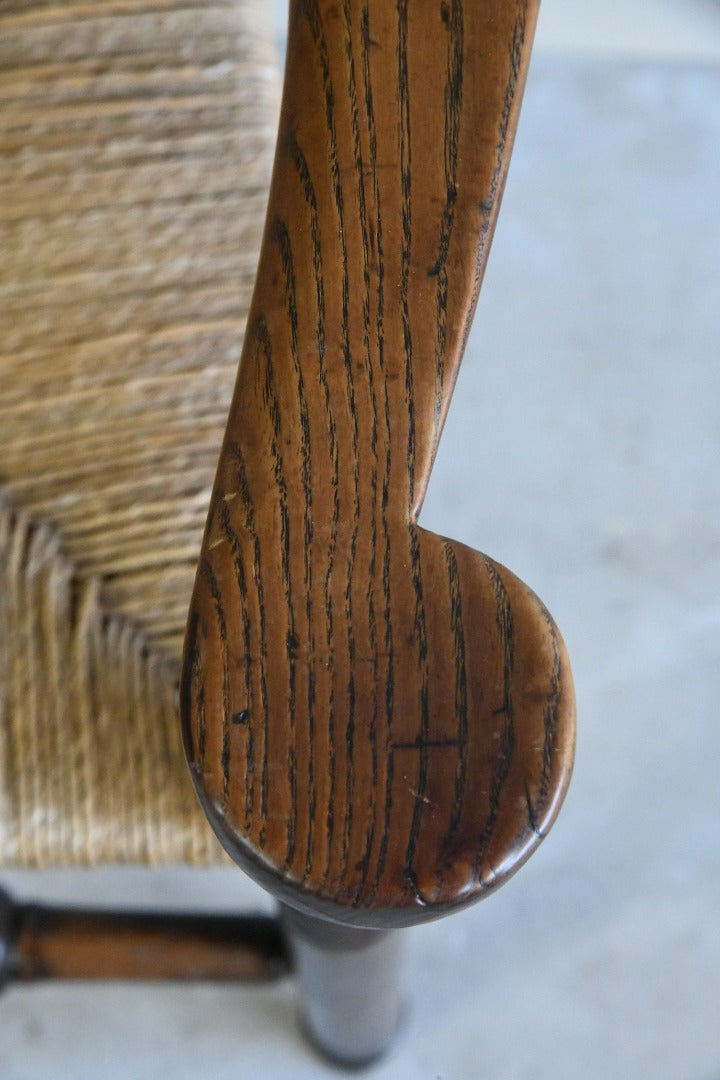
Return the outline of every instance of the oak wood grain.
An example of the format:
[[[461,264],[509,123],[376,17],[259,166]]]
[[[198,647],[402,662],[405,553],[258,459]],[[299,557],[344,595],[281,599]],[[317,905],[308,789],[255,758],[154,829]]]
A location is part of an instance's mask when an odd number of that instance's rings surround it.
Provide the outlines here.
[[[185,748],[198,793],[223,845],[249,872],[294,906],[362,926],[408,925],[477,899],[504,881],[536,847],[555,817],[569,780],[574,746],[574,697],[566,650],[547,609],[521,581],[487,556],[420,528],[417,521],[476,301],[507,170],[537,13],[537,0],[295,0],[291,3],[284,97],[264,241],[239,373],[217,475],[188,624],[181,695]]]

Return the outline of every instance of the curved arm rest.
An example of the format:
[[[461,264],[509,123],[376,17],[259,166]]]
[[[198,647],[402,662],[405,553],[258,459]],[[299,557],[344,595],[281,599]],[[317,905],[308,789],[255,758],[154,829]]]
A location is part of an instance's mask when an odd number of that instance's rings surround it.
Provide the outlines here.
[[[181,693],[182,723],[187,756],[199,797],[223,845],[246,870],[293,908],[367,929],[413,924],[479,899],[507,879],[539,844],[557,813],[569,780],[574,747],[574,699],[569,665],[561,636],[542,602],[512,573],[485,555],[420,528],[417,519],[466,340],[505,180],[528,62],[538,0],[295,0],[291,3],[285,89],[266,229],[246,339],[211,503],[188,625]]]

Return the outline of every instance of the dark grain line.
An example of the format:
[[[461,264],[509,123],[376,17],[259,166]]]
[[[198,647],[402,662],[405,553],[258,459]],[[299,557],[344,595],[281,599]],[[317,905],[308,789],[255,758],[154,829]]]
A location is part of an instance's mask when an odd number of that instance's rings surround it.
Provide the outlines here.
[[[415,418],[412,334],[409,306],[409,286],[412,239],[411,186],[411,137],[408,56],[408,0],[397,0],[398,25],[397,68],[399,112],[399,151],[401,174],[401,210],[402,224],[400,301],[405,361],[405,394],[408,420],[407,455],[409,511],[412,519],[415,487]],[[427,642],[425,633],[422,582],[418,539],[416,527],[412,523],[408,530],[413,588],[415,596],[414,626],[418,641],[418,663],[422,670],[420,691],[421,737],[427,739],[429,723],[427,674]],[[426,903],[420,894],[412,867],[424,804],[424,794],[427,778],[427,751],[421,748],[419,756],[419,778],[405,860],[405,876],[419,904]]]
[[[204,685],[198,645],[199,615],[196,609],[191,608],[189,615],[186,636],[186,662],[181,673],[180,686],[180,708],[188,716],[195,702],[195,730],[198,747],[197,756],[198,765],[204,761],[204,708],[201,700],[204,696]],[[186,740],[192,735],[191,730],[185,729]],[[196,755],[188,755],[191,761]]]
[[[252,646],[251,639],[251,624],[248,606],[248,584],[242,545],[238,536],[232,527],[227,496],[220,496],[218,504],[218,515],[221,528],[233,552],[235,575],[241,600],[242,638],[245,657],[245,710],[251,716],[254,705],[252,688],[251,669]],[[246,761],[245,825],[248,830],[252,819],[252,811],[254,799],[255,776],[254,745],[255,741],[253,724],[247,724]],[[248,530],[251,543],[253,543],[252,531]]]
[[[374,597],[377,542],[377,521],[375,511],[378,483],[378,421],[374,367],[371,349],[370,316],[371,283],[370,270],[370,245],[365,185],[365,169],[361,144],[358,99],[352,36],[351,0],[344,0],[344,10],[346,34],[345,51],[348,68],[348,87],[356,182],[356,191],[362,247],[362,267],[364,291],[362,309],[362,332],[370,405],[370,483],[372,512],[370,516],[370,547],[366,599],[368,614],[368,628],[373,666],[373,680],[368,712],[367,738],[370,745],[374,786],[377,781],[377,730],[379,672]],[[370,821],[366,834],[365,852],[360,861],[361,865],[365,865],[369,857],[375,826],[375,800],[372,801]],[[345,820],[346,854],[343,877],[347,874],[348,866],[347,855],[350,838],[353,799],[349,797]],[[349,779],[354,783],[354,774],[351,768]]]
[[[496,757],[495,768],[488,797],[488,810],[485,824],[478,838],[475,863],[475,876],[479,877],[481,864],[496,827],[499,811],[500,798],[509,773],[515,746],[514,707],[512,693],[512,683],[515,657],[514,652],[514,634],[512,610],[506,588],[495,564],[485,557],[484,564],[492,585],[496,607],[496,623],[503,649],[503,702],[493,715],[504,716],[505,720]]]
[[[373,887],[370,891],[370,899],[374,898],[383,874],[388,852],[392,811],[392,789],[394,773],[394,762],[391,738],[392,740],[394,704],[394,661],[391,602],[390,597],[390,546],[388,538],[383,558],[382,579],[383,595],[385,599],[385,642],[388,661],[385,702],[385,711],[387,723],[385,742],[386,779],[383,797],[384,803],[383,826]],[[387,518],[387,501],[389,485],[383,484],[383,515]]]
[[[535,836],[542,839],[544,835],[538,824],[536,808],[532,800],[532,796],[527,782],[525,785],[525,797],[527,816],[530,827]]]
[[[446,198],[441,220],[438,258],[429,273],[437,278],[436,301],[437,336],[435,353],[436,371],[436,382],[434,416],[434,454],[439,438],[443,403],[445,396],[445,356],[447,331],[448,281],[447,260],[454,224],[457,189],[458,155],[462,108],[464,30],[463,10],[461,0],[452,0],[450,11],[446,6],[448,29],[448,52],[447,79],[444,94],[445,115],[443,143]]]
[[[414,512],[415,487],[416,443],[412,335],[409,305],[409,287],[412,240],[411,186],[411,141],[408,57],[408,0],[397,0],[398,24],[397,69],[399,114],[399,130],[398,134],[401,175],[401,213],[402,225],[400,301],[405,361],[405,391],[408,422],[407,444],[408,494],[410,515]]]
[[[334,626],[332,607],[332,583],[335,566],[340,516],[339,485],[339,456],[336,423],[333,411],[326,362],[326,328],[324,279],[319,218],[315,189],[305,156],[295,137],[291,136],[288,143],[288,149],[302,186],[304,197],[310,213],[310,229],[313,273],[316,287],[318,375],[322,396],[323,414],[327,421],[328,445],[331,467],[332,510],[330,534],[325,575],[323,579],[323,604],[326,626],[327,665],[331,677],[328,708],[329,750],[329,805],[327,822],[328,840],[328,861],[324,873],[325,879],[329,871],[329,861],[334,831],[334,805],[336,778],[335,749],[335,705],[332,675],[334,664],[333,650]],[[308,850],[304,874],[306,879],[311,872],[315,810],[315,791],[311,789],[312,814],[308,823]]]
[[[347,408],[352,431],[353,523],[346,568],[345,613],[348,660],[346,747],[346,812],[342,837],[342,863],[347,862],[349,837],[352,824],[354,777],[355,699],[354,667],[355,651],[352,591],[360,517],[360,452],[359,413],[356,406],[355,386],[350,335],[350,285],[343,188],[340,173],[335,115],[335,98],[326,39],[316,0],[307,0],[306,12],[319,57],[325,98],[325,114],[329,140],[329,161],[341,254],[342,352],[346,375]]]
[[[528,797],[529,818],[534,831],[539,835],[544,835],[537,825],[537,812],[543,809],[550,793],[557,735],[560,721],[560,697],[562,662],[557,630],[550,613],[539,598],[534,597],[544,623],[547,635],[552,647],[553,660],[549,678],[549,688],[543,717],[544,739],[540,781],[534,807]]]
[[[283,439],[281,410],[275,387],[275,379],[272,344],[268,328],[264,318],[259,316],[253,329],[265,362],[262,390],[263,400],[271,421],[272,431],[270,442],[270,453],[273,464],[273,477],[277,492],[280,520],[281,573],[287,621],[286,642],[296,641],[296,625],[292,595],[291,552],[291,527],[286,476],[282,451]],[[297,786],[296,763],[296,661],[293,649],[288,649],[288,693],[287,708],[289,731],[287,769],[292,799],[290,815],[287,822],[287,844],[285,858],[285,868],[291,863],[295,852],[298,807],[296,795]]]
[[[269,707],[267,677],[268,648],[266,626],[266,609],[263,579],[260,539],[256,528],[254,511],[244,458],[240,448],[235,442],[230,441],[228,447],[229,456],[235,467],[240,502],[244,512],[244,527],[250,540],[253,556],[253,568],[252,577],[256,587],[259,628],[259,649],[260,709],[263,719],[263,749],[261,779],[261,792],[259,822],[259,836],[258,843],[261,850],[265,846],[265,824],[268,814],[268,780]]]
[[[432,749],[437,748],[462,748],[463,744],[463,739],[459,738],[449,738],[427,739],[417,738],[414,740],[406,742],[396,742],[392,743],[392,751],[407,750],[418,750],[424,748]]]
[[[332,182],[331,186],[338,225],[338,237],[341,253],[342,324],[343,356],[347,379],[346,388],[348,412],[351,421],[352,433],[353,464],[355,487],[355,518],[359,517],[359,416],[356,408],[355,389],[350,340],[350,299],[349,268],[345,222],[344,198],[339,163],[337,133],[335,119],[335,96],[331,74],[328,48],[318,7],[317,0],[306,0],[306,12],[319,57],[325,102],[325,116],[329,139],[329,153],[328,158]]]
[[[227,625],[221,591],[216,577],[207,559],[201,562],[201,573],[207,582],[212,596],[218,629],[221,650],[222,688],[222,740],[221,765],[223,776],[223,797],[226,804],[230,783],[230,767],[229,734],[230,712],[228,672],[228,640]]]
[[[311,547],[313,536],[313,499],[311,483],[312,470],[310,417],[303,375],[298,352],[298,319],[296,278],[290,236],[286,223],[278,218],[273,224],[272,235],[280,250],[285,278],[285,299],[290,331],[290,345],[296,384],[296,391],[300,420],[301,481],[304,500],[303,515],[304,568],[308,595],[308,603],[312,603],[312,584]],[[308,616],[311,624],[310,611]]]
[[[362,5],[361,22],[362,63],[365,92],[365,107],[369,138],[370,163],[375,220],[374,242],[377,266],[376,279],[376,323],[375,328],[379,374],[383,390],[384,443],[385,449],[381,487],[380,526],[383,539],[382,584],[384,631],[384,644],[388,668],[385,690],[385,729],[384,745],[386,768],[386,780],[383,796],[383,815],[384,822],[375,883],[381,876],[387,852],[387,840],[391,811],[392,766],[390,749],[393,715],[394,658],[390,574],[391,541],[388,513],[391,460],[391,427],[389,394],[385,370],[385,333],[384,324],[385,302],[385,263],[382,219],[381,190],[378,172],[377,149],[377,132],[370,64],[370,47],[371,43],[369,7],[367,1]],[[368,834],[365,865],[360,886],[365,886],[379,809],[373,799],[372,831]],[[376,734],[373,750],[373,773],[375,781],[375,791],[379,790],[377,768],[380,736]],[[375,563],[373,554],[371,581],[374,580]]]
[[[455,789],[451,817],[443,847],[445,857],[451,857],[454,843],[458,833],[463,807],[467,774],[468,710],[468,697],[465,640],[463,625],[462,597],[456,557],[452,545],[448,541],[444,545],[444,552],[447,569],[450,600],[450,620],[455,668],[454,675],[454,695],[455,711],[458,727],[458,758],[455,777]]]
[[[296,279],[290,235],[285,221],[278,219],[274,222],[272,234],[280,250],[285,278],[285,299],[290,331],[290,345],[295,377],[295,387],[300,418],[301,484],[303,495],[303,561],[306,615],[308,631],[307,650],[308,660],[308,693],[309,785],[311,803],[315,801],[313,750],[314,746],[314,683],[312,677],[312,659],[315,655],[312,558],[313,522],[311,439],[310,419],[303,375],[298,352],[298,320]],[[293,615],[291,610],[288,635],[291,678],[291,698],[295,691],[296,663],[293,650],[296,637]],[[295,747],[291,747],[291,790],[295,793],[297,782],[297,756]],[[298,801],[293,797],[294,819],[292,851],[288,853],[286,866],[292,861],[297,829]],[[312,823],[308,830],[308,851],[312,846]],[[297,737],[292,717],[293,734]]]
[[[427,632],[425,617],[423,581],[418,532],[416,526],[411,525],[409,529],[411,560],[411,571],[415,601],[414,628],[418,646],[418,665],[421,675],[421,681],[419,697],[420,713],[420,733],[418,737],[419,753],[419,772],[411,825],[405,857],[405,875],[418,903],[423,904],[427,902],[421,893],[414,873],[413,866],[425,803],[425,795],[427,786],[429,729],[430,720],[429,711],[429,685]]]

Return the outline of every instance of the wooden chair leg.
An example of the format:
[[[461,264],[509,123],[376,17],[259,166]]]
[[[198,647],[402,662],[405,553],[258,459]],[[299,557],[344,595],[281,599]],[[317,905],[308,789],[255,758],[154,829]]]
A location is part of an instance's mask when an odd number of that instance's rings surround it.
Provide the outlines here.
[[[318,919],[286,906],[284,910],[284,922],[290,941],[298,984],[302,1025],[309,1039],[324,1056],[341,1065],[356,1067],[368,1064],[384,1052],[393,1041],[405,1007],[405,991],[402,975],[402,935],[395,931],[362,930]]]
[[[439,917],[485,896],[509,878],[548,833],[569,783],[574,747],[574,696],[568,660],[558,628],[534,593],[497,561],[420,527],[417,521],[467,336],[505,183],[539,0],[291,0],[283,105],[265,234],[240,367],[215,483],[188,623],[181,694],[182,731],[194,784],[213,828],[232,857],[298,915],[292,930],[313,1034],[331,1055],[351,1062],[383,1048],[389,1033],[374,1020],[388,966],[370,935]],[[355,933],[357,970],[374,981],[357,994],[361,975],[347,975]],[[386,1019],[394,1026],[399,1010],[393,989]],[[324,954],[325,980],[317,975]]]

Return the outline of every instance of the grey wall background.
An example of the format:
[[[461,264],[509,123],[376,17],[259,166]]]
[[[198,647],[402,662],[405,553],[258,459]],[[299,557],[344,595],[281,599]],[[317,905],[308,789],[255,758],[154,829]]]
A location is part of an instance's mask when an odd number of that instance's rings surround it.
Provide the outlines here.
[[[700,58],[718,58],[720,54],[720,7],[717,0],[542,0],[541,14],[536,36],[536,47],[539,52],[641,56],[696,60]],[[285,0],[270,0],[269,11],[278,41],[282,42],[285,36],[288,5]]]
[[[579,707],[578,757],[572,788],[552,835],[523,871],[484,905],[407,935],[408,982],[412,1005],[394,1057],[366,1074],[373,1079],[599,1080],[646,1077],[656,1080],[720,1080],[720,798],[717,774],[720,757],[720,203],[720,6],[707,0],[544,0],[523,116],[489,270],[423,516],[423,524],[488,551],[524,577],[545,599],[563,629],[574,665]],[[1,1001],[0,1079],[17,1080],[108,1078],[313,1078],[337,1075],[307,1050],[297,1032],[292,985],[257,991],[213,988],[55,987],[9,991]],[[235,908],[267,905],[267,899],[237,871],[110,871],[4,877],[21,896]],[[276,3],[272,13],[281,39],[285,11]]]

